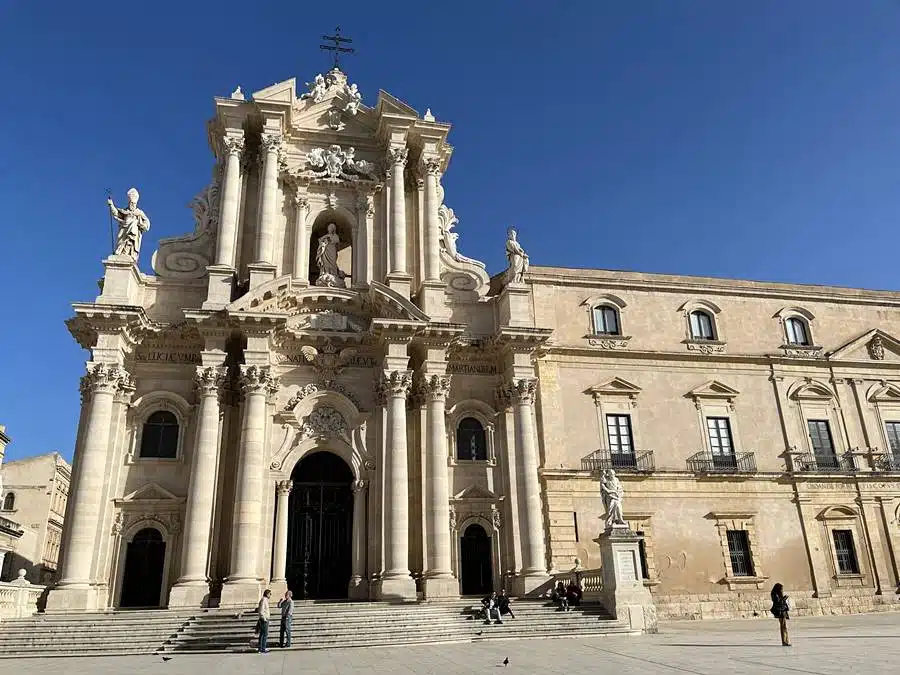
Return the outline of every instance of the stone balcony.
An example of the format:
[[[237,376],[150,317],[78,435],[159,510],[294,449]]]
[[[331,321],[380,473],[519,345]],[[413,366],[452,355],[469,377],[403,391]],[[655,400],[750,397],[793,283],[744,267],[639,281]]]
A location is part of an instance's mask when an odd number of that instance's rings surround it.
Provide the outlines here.
[[[750,474],[758,472],[754,453],[750,452],[745,452],[730,454],[714,454],[708,451],[701,451],[686,459],[688,471],[699,474]]]

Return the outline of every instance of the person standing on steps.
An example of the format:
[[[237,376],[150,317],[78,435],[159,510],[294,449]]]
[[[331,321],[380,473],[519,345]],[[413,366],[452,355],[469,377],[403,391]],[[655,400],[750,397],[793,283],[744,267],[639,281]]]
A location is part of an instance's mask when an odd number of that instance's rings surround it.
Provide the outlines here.
[[[773,587],[771,593],[772,605],[771,612],[779,621],[781,640],[783,646],[791,646],[788,632],[787,623],[789,619],[789,613],[791,609],[791,604],[788,596],[784,594],[782,583],[776,583]]]
[[[257,626],[259,636],[258,649],[258,653],[267,653],[268,636],[270,616],[270,606],[269,599],[271,595],[271,590],[266,589],[263,593],[257,608],[258,617]]]
[[[292,591],[287,590],[282,598],[278,603],[281,613],[279,644],[281,648],[290,648],[292,645],[292,623],[294,604],[292,597]]]

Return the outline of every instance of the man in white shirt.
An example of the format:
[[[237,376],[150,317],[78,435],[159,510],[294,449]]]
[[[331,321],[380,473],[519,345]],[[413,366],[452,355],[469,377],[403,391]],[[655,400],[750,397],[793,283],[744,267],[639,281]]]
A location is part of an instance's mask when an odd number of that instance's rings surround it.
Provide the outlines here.
[[[270,608],[269,599],[271,595],[271,591],[267,588],[263,594],[257,609],[258,615],[258,622],[257,624],[259,637],[258,653],[267,653],[268,634],[270,617]]]

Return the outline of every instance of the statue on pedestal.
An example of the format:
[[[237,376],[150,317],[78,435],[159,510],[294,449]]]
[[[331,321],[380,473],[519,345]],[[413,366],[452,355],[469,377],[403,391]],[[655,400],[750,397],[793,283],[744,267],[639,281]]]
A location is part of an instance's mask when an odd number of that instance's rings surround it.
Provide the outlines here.
[[[137,207],[140,194],[134,187],[127,191],[128,206],[124,208],[116,208],[110,196],[107,200],[112,218],[118,223],[119,228],[114,253],[130,257],[137,263],[143,234],[150,229],[150,221],[144,212]]]
[[[507,271],[507,283],[524,283],[524,277],[528,270],[529,266],[529,257],[517,240],[517,231],[513,228],[508,228],[508,238],[506,242],[506,251],[509,264]]]
[[[610,531],[614,528],[623,528],[627,529],[627,524],[624,519],[622,507],[622,502],[624,494],[624,490],[622,484],[616,476],[613,469],[607,469],[604,474],[601,480],[601,492],[604,506],[606,510],[606,531]]]
[[[316,264],[318,268],[318,276],[315,282],[315,286],[336,287],[344,287],[343,281],[347,275],[337,265],[337,246],[340,242],[335,223],[328,223],[326,234],[319,238],[316,256]]]

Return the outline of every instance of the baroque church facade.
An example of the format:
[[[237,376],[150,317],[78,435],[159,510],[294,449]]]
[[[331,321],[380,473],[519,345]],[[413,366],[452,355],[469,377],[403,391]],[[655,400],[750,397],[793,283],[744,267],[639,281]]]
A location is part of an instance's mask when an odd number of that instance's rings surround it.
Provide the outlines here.
[[[212,183],[192,202],[196,230],[187,236],[160,240],[149,275],[139,271],[140,239],[151,223],[131,191],[128,207],[109,206],[121,229],[116,251],[106,259],[101,293],[93,302],[75,303],[69,331],[91,355],[81,384],[82,402],[58,582],[48,596],[47,611],[252,605],[265,587],[301,598],[442,599],[506,589],[519,596],[538,594],[576,567],[585,586],[597,577],[603,516],[599,475],[613,468],[624,485],[623,517],[641,537],[639,574],[663,617],[739,616],[765,607],[768,586],[782,581],[803,613],[854,611],[892,606],[900,578],[900,365],[900,293],[534,266],[511,231],[506,244],[510,268],[491,278],[482,263],[462,255],[441,181],[451,159],[450,126],[382,91],[371,108],[345,74],[336,68],[299,91],[294,78],[254,93],[217,98],[207,133],[215,161]]]

